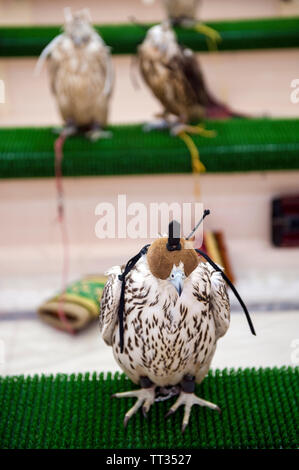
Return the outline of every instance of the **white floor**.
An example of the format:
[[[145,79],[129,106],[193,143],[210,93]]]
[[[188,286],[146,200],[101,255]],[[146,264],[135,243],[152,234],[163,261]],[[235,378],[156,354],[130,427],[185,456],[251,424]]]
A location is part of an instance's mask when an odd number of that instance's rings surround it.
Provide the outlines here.
[[[2,320],[0,324],[0,367],[0,375],[33,374],[68,373],[94,371],[114,371],[118,370],[110,348],[104,344],[100,337],[97,322],[85,331],[75,336],[60,332],[44,324],[33,317],[13,320]],[[219,341],[213,364],[214,368],[248,367],[294,365],[299,365],[299,314],[295,311],[282,311],[278,312],[258,312],[252,315],[257,333],[256,337],[252,336],[247,325],[245,317],[242,313],[233,313],[230,329],[226,336]]]

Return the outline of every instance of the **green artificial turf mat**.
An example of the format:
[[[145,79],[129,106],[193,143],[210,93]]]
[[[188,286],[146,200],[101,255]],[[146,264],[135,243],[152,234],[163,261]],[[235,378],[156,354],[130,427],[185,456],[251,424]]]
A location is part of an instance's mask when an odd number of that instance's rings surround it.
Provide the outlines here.
[[[140,125],[123,125],[110,127],[113,134],[112,138],[91,142],[81,136],[72,137],[67,140],[64,147],[63,176],[119,175],[134,174],[191,173],[191,160],[189,152],[180,138],[170,136],[168,132],[155,131],[144,134]],[[236,172],[299,169],[299,119],[263,119],[233,119],[225,121],[208,121],[207,128],[216,130],[217,135],[213,138],[193,136],[195,142],[199,149],[201,158],[208,172]],[[56,137],[50,128],[0,128],[0,178],[54,177],[54,152],[53,147]]]
[[[211,371],[201,385],[197,386],[196,393],[200,396],[218,404],[222,410],[222,415],[209,409],[198,407],[192,409],[190,422],[183,436],[180,431],[183,411],[181,408],[167,420],[163,417],[175,399],[153,404],[148,416],[145,420],[140,410],[129,422],[127,429],[123,428],[124,413],[133,405],[135,399],[110,399],[112,393],[131,389],[135,386],[122,374],[88,374],[25,377],[21,376],[0,378],[0,448],[171,448],[298,448],[298,402],[299,368],[284,367],[277,368]]]
[[[231,50],[269,48],[299,47],[299,18],[295,17],[284,18],[251,19],[247,20],[212,22],[205,23],[219,32],[222,38],[218,50]],[[61,33],[61,26],[1,26],[0,31],[0,56],[10,57],[15,56],[38,56],[43,48],[56,36]],[[111,46],[113,54],[134,54],[138,45],[144,39],[145,31],[143,27],[132,24],[115,24],[113,25],[99,25],[95,27],[103,38],[107,45]],[[177,29],[178,38],[181,43],[198,51],[207,51],[207,45],[205,36],[193,30]]]

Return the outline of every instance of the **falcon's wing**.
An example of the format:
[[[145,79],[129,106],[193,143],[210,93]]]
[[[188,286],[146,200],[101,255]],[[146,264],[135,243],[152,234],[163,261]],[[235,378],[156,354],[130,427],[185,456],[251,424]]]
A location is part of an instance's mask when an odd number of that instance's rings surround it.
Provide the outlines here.
[[[89,47],[89,51],[92,50],[93,54],[93,59],[99,63],[102,70],[103,75],[105,79],[103,90],[103,96],[110,96],[112,90],[114,79],[113,67],[112,66],[111,51],[110,47],[106,46],[106,45],[100,35],[94,30],[91,41],[91,47]]]
[[[190,49],[179,46],[176,53],[169,59],[165,57],[155,48],[150,45],[143,43],[138,50],[140,69],[144,79],[153,92],[163,105],[168,112],[179,115],[188,115],[188,110],[194,106],[198,105],[202,107],[207,107],[213,105],[215,101],[208,91],[196,57]]]
[[[45,61],[51,54],[59,44],[63,41],[64,35],[60,34],[53,39],[42,51],[35,66],[34,75],[37,76],[40,74],[42,68]]]
[[[60,67],[68,57],[71,50],[73,46],[71,39],[67,37],[63,32],[62,34],[53,39],[53,41],[46,47],[42,53],[41,57],[43,62],[47,59],[48,71],[50,80],[50,84],[52,92],[56,95],[56,86],[55,88],[57,73]]]
[[[101,300],[100,307],[100,316],[99,321],[100,329],[103,338],[107,345],[112,345],[112,336],[117,319],[119,302],[121,293],[121,282],[118,277],[119,274],[121,274],[121,266],[116,266],[110,269],[107,273],[108,279],[104,288]]]
[[[190,49],[180,46],[180,54],[176,55],[170,64],[170,66],[178,76],[180,82],[184,88],[186,94],[193,103],[195,102],[203,106],[213,105],[214,101],[208,90],[202,73],[195,55]]]
[[[185,115],[188,108],[197,103],[197,96],[186,77],[185,70],[185,62],[183,52],[179,49],[175,55],[170,59],[162,55],[159,50],[144,42],[138,49],[139,64],[141,73],[145,81],[155,95],[160,101],[168,112],[179,115]]]
[[[226,332],[229,327],[230,321],[230,305],[225,281],[222,277],[220,272],[215,271],[210,265],[208,267],[211,273],[211,282],[210,295],[209,308],[213,315],[216,328],[216,332],[217,338],[222,337]]]

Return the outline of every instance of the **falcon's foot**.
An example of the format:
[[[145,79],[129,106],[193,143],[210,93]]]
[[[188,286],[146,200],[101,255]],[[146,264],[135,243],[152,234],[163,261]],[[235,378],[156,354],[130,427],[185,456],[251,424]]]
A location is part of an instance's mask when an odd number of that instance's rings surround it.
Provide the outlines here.
[[[176,123],[171,126],[171,130],[170,133],[175,136],[179,135],[183,133],[187,133],[191,134],[198,135],[205,137],[215,137],[216,135],[215,131],[211,130],[204,129],[204,125],[198,124],[200,125],[192,125],[181,123]]]
[[[100,125],[95,124],[91,129],[86,132],[86,137],[90,140],[94,142],[100,139],[105,139],[110,138],[112,137],[112,133],[110,131],[106,131],[102,129]]]
[[[144,123],[143,130],[145,132],[150,132],[154,130],[166,130],[170,128],[171,126],[171,125],[167,120],[163,119],[156,119],[155,121],[149,122],[145,124]]]
[[[185,17],[181,17],[174,20],[172,22],[174,26],[179,26],[183,28],[189,29],[193,29],[198,32],[204,35],[206,38],[208,49],[211,51],[217,51],[218,47],[218,43],[221,42],[222,38],[219,32],[203,23],[199,22],[192,18]]]
[[[182,433],[184,432],[189,422],[190,413],[193,405],[198,405],[208,407],[221,413],[220,408],[215,404],[197,397],[194,393],[189,393],[182,391],[179,397],[174,404],[170,409],[166,415],[167,417],[174,413],[181,405],[185,406],[183,419],[182,426]]]
[[[69,137],[74,135],[78,133],[78,128],[74,123],[70,121],[71,122],[67,122],[65,126],[61,127],[56,127],[52,129],[52,132],[55,134],[62,135],[66,137]]]
[[[158,119],[154,121],[146,123],[143,127],[143,132],[150,132],[153,130],[169,130],[172,136],[177,136],[183,133],[186,133],[198,135],[205,137],[215,137],[216,135],[215,131],[211,130],[204,129],[204,124],[192,125],[188,124],[178,121],[171,121],[161,118],[163,119]]]
[[[138,409],[142,407],[142,410],[144,417],[147,417],[147,414],[151,406],[155,400],[155,390],[156,386],[153,386],[149,388],[143,388],[136,390],[114,394],[112,397],[120,398],[133,397],[138,398],[133,407],[129,409],[125,415],[124,422],[125,428],[130,418],[136,413]]]

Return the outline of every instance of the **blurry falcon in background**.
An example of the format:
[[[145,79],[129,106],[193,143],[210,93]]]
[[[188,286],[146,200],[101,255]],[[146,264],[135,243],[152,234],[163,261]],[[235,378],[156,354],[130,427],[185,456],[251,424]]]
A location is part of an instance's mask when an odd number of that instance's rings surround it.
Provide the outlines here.
[[[200,1],[201,0],[161,0],[167,14],[168,18],[176,24],[180,24],[183,20],[189,20],[194,22],[196,18],[196,14]],[[146,4],[150,4],[154,3],[154,0],[142,0]]]
[[[196,19],[196,15],[200,0],[162,0],[165,9],[167,13],[170,20],[175,24],[181,24],[188,21],[195,23]]]
[[[192,132],[191,126],[187,125],[205,118],[213,118],[217,119],[233,117],[242,117],[242,115],[233,112],[225,105],[220,102],[209,92],[195,55],[190,49],[179,45],[175,34],[168,21],[164,21],[163,23],[152,27],[148,30],[145,39],[138,49],[138,58],[140,71],[145,81],[153,93],[163,106],[165,111],[158,116],[163,119],[147,125],[144,130],[156,128],[170,127],[174,135],[184,131]],[[169,118],[172,114],[177,117],[176,122],[172,124]]]
[[[126,413],[124,423],[126,425],[131,416],[141,407],[145,416],[156,399],[156,394],[165,395],[170,391],[180,396],[167,414],[172,414],[181,405],[185,406],[182,431],[187,426],[192,406],[196,404],[220,411],[217,405],[200,398],[194,394],[195,383],[201,383],[208,372],[215,352],[218,339],[226,333],[230,323],[230,307],[225,283],[220,273],[201,259],[194,250],[189,239],[169,237],[156,239],[149,247],[126,276],[126,288],[124,296],[123,327],[123,352],[121,347],[118,312],[121,296],[121,276],[124,268],[117,266],[108,271],[109,277],[102,295],[100,313],[100,328],[104,341],[113,348],[114,357],[121,368],[133,382],[140,385],[142,389],[121,393],[116,393],[114,397],[137,397],[135,405]]]
[[[113,75],[110,50],[91,25],[89,11],[85,9],[72,14],[70,8],[65,8],[65,19],[64,32],[53,39],[43,51],[39,59],[36,71],[40,69],[45,59],[47,60],[52,92],[56,98],[59,110],[66,126],[64,131],[65,135],[71,135],[82,130],[92,140],[102,137],[106,137],[110,134],[103,130],[107,123],[108,107],[113,85]]]
[[[67,138],[78,133],[82,133],[92,140],[108,137],[112,134],[104,130],[107,123],[108,108],[113,85],[113,75],[110,50],[92,26],[89,11],[85,9],[72,14],[70,8],[65,8],[65,19],[64,32],[54,38],[42,52],[36,66],[35,73],[38,74],[45,60],[47,60],[48,69],[52,91],[56,99],[60,113],[64,121],[65,125],[63,129],[58,129],[59,135],[54,144],[58,219],[61,229],[63,248],[62,293],[66,290],[69,265],[69,258],[67,226],[64,215],[64,193],[62,181],[62,171],[63,149],[64,143]],[[72,332],[63,310],[63,293],[59,302],[58,314],[66,329]]]
[[[201,22],[196,19],[198,8],[201,0],[161,0],[167,15],[167,17],[173,26],[179,26],[194,29],[199,32],[205,35],[207,39],[209,49],[217,49],[217,42],[221,41],[221,36],[217,31]],[[144,3],[150,4],[154,2],[154,0],[143,0]]]

